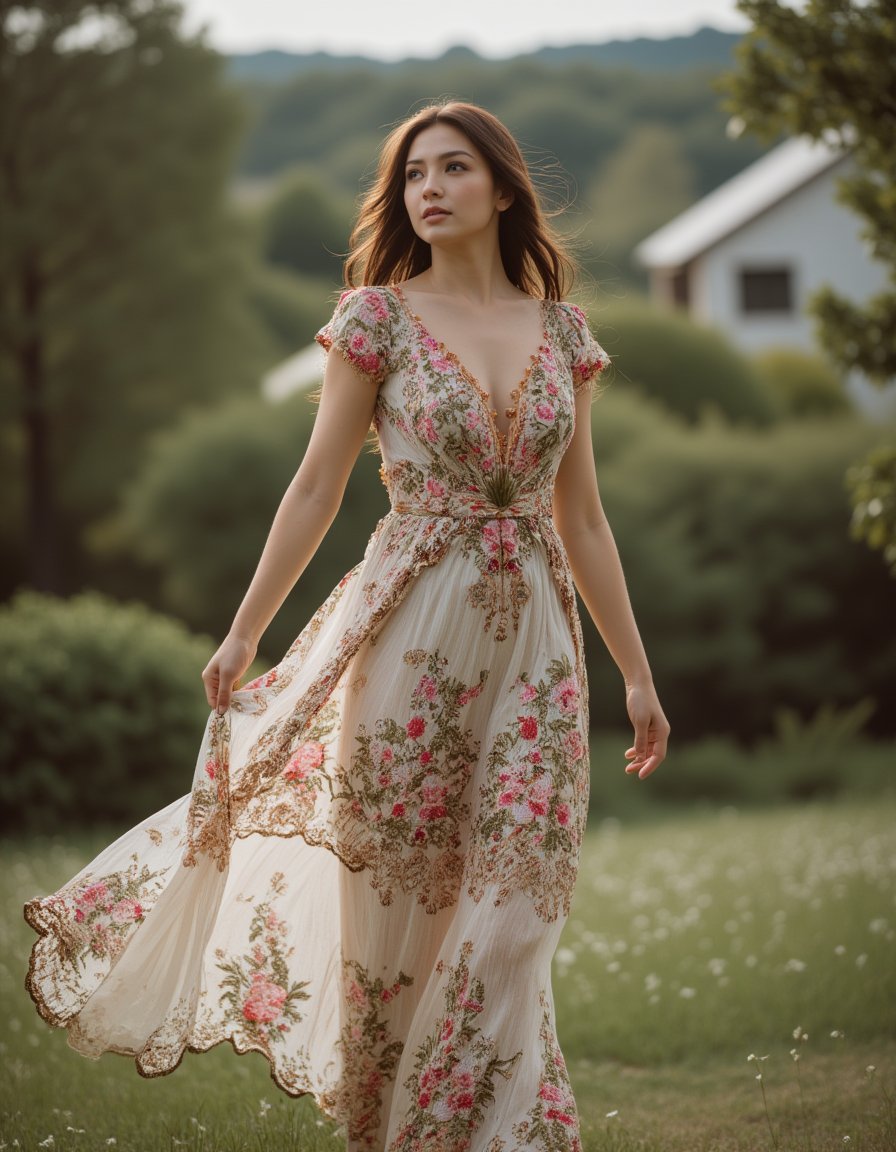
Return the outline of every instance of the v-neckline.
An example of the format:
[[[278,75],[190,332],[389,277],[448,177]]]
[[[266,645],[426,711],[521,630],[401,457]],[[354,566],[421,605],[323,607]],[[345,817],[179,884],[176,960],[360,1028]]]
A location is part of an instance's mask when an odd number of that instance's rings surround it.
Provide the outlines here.
[[[473,390],[487,416],[501,460],[506,463],[507,450],[514,440],[519,427],[520,411],[520,401],[527,387],[534,368],[547,349],[549,338],[547,319],[547,300],[538,300],[542,329],[539,345],[535,352],[530,356],[529,363],[521,379],[510,392],[510,399],[516,402],[505,409],[505,416],[510,412],[509,423],[506,432],[502,432],[497,423],[497,411],[492,405],[491,398],[474,374],[468,369],[457,355],[431,333],[421,318],[413,309],[399,284],[390,284],[389,288],[393,291],[407,315],[423,335],[437,346],[442,357],[453,364],[462,378]]]

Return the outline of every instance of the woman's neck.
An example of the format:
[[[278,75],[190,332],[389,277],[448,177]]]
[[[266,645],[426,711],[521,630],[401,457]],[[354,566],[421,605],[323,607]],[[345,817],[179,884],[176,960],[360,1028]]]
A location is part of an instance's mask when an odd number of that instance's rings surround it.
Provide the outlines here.
[[[494,299],[506,299],[525,295],[507,278],[497,245],[491,253],[483,252],[481,245],[466,251],[453,248],[449,250],[433,246],[431,266],[408,283],[411,289],[438,295],[460,296],[477,305],[488,306]]]

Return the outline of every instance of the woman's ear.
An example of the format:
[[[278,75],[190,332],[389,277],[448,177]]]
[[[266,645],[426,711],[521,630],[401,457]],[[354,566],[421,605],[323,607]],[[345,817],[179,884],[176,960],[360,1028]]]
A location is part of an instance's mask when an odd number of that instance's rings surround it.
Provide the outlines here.
[[[499,190],[497,203],[496,205],[499,211],[503,211],[510,207],[515,199],[513,191],[505,192]]]

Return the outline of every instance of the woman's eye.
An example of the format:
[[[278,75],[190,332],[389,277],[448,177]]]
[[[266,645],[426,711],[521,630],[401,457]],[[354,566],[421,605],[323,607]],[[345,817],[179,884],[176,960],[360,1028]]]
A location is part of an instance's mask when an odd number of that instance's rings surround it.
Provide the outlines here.
[[[415,169],[407,170],[406,179],[409,181],[420,174],[419,170]]]
[[[449,163],[447,167],[450,171],[453,167],[462,171],[466,170],[465,165],[461,162],[454,161]]]

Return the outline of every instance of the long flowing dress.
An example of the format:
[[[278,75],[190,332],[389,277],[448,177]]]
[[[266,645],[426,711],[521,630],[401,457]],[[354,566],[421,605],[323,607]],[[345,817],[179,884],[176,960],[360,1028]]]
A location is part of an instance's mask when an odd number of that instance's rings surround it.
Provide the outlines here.
[[[229,711],[208,721],[189,793],[124,833],[55,894],[27,902],[24,915],[36,933],[26,985],[43,1019],[67,1030],[69,1045],[90,1058],[111,1051],[132,1056],[146,1078],[171,1073],[184,1056],[229,1041],[237,1052],[263,1052],[277,1086],[292,1097],[311,1093],[321,1111],[343,1125],[349,1152],[509,1152],[533,1146],[546,1152],[579,1152],[578,1113],[556,1033],[550,967],[575,882],[589,799],[588,696],[581,630],[568,558],[551,518],[554,475],[575,428],[575,394],[589,388],[608,359],[577,306],[544,300],[542,338],[513,397],[509,428],[502,432],[485,391],[453,353],[431,336],[396,285],[347,290],[317,338],[379,384],[374,420],[391,510],[376,524],[361,561],[340,580],[278,665],[234,694]]]

